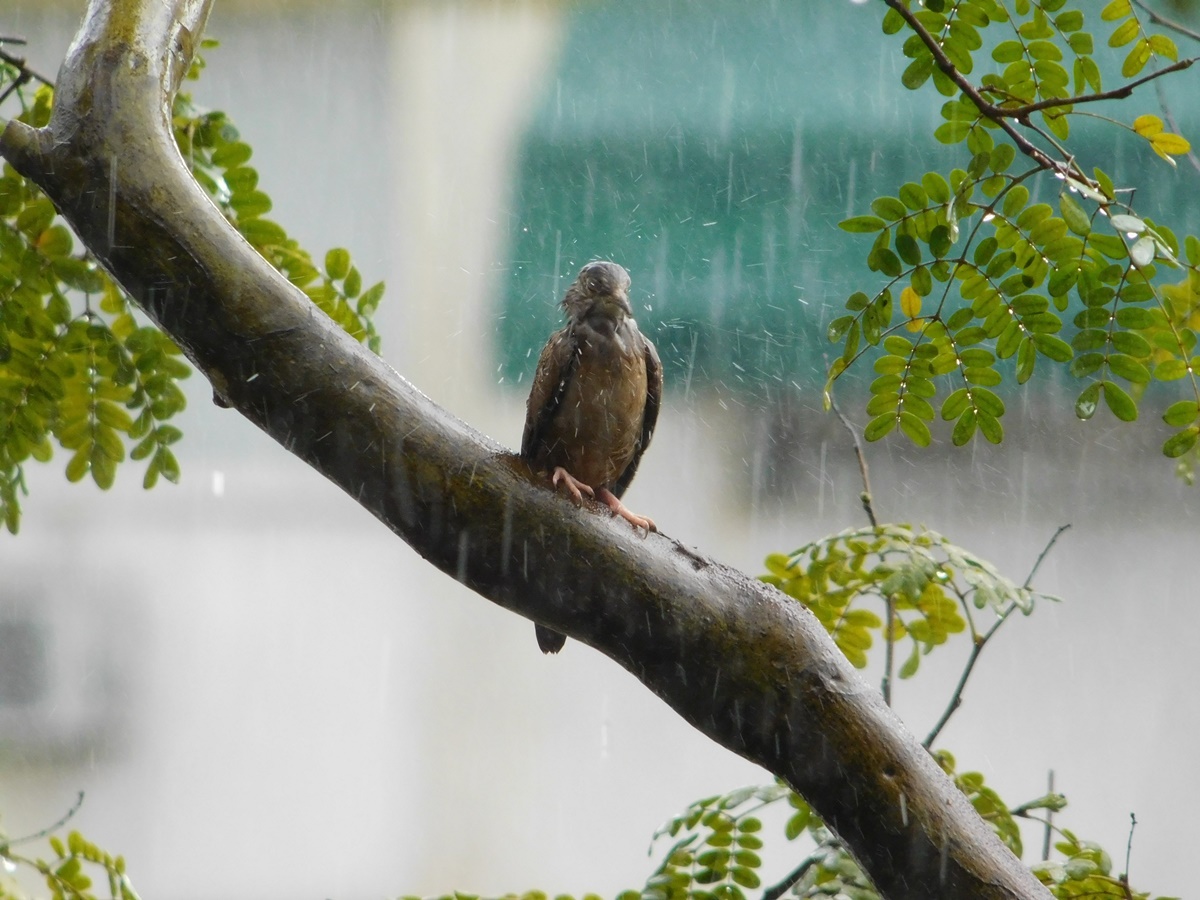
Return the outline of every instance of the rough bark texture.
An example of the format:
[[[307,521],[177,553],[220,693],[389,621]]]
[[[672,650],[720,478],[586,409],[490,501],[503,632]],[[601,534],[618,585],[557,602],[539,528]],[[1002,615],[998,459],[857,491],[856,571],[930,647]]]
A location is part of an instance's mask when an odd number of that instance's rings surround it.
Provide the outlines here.
[[[624,666],[704,734],[780,776],[805,796],[850,847],[887,898],[1025,898],[1050,896],[999,841],[882,701],[852,670],[811,615],[771,587],[689,551],[662,534],[641,538],[594,510],[578,511],[537,482],[516,458],[444,411],[339,329],[241,240],[191,178],[172,140],[169,119],[170,103],[203,26],[211,0],[95,0],[60,72],[53,120],[41,131],[10,123],[0,139],[0,154],[42,187],[89,248],[156,322],[173,337],[229,404],[337,484],[434,564],[490,600],[596,648]]]

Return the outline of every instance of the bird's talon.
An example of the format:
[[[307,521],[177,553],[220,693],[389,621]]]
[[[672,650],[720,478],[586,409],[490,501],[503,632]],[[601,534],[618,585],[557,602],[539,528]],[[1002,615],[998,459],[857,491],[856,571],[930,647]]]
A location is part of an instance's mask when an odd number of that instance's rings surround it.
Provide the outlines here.
[[[584,492],[590,497],[595,497],[593,488],[577,479],[562,467],[556,467],[552,475],[552,486],[557,488],[560,482],[564,482],[578,506],[582,506]]]

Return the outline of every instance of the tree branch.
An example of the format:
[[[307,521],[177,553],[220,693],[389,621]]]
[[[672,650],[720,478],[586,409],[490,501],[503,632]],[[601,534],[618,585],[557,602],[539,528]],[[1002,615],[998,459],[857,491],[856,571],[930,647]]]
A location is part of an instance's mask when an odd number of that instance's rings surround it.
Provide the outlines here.
[[[949,78],[971,99],[982,114],[994,122],[1007,133],[1019,150],[1043,167],[1056,171],[1065,170],[1065,164],[1056,161],[1026,138],[1002,112],[1001,108],[984,99],[980,92],[958,69],[946,54],[936,39],[900,0],[883,0],[887,5],[901,16],[909,27],[920,39],[931,53],[938,68]],[[1072,178],[1082,178],[1090,184],[1091,180],[1081,173],[1072,171]]]
[[[52,81],[29,66],[24,58],[15,56],[3,49],[3,44],[13,44],[24,45],[26,42],[24,38],[14,36],[0,35],[0,62],[6,63],[16,69],[17,73],[11,84],[0,95],[0,103],[31,80],[38,81],[46,85],[53,85]]]
[[[173,141],[169,118],[173,96],[207,16],[210,0],[93,0],[61,72],[51,122],[40,131],[12,121],[0,137],[0,154],[43,188],[86,245],[160,327],[177,341],[222,399],[338,485],[436,566],[499,605],[582,641],[623,665],[701,732],[786,780],[808,800],[890,898],[1044,898],[1050,895],[1001,843],[927,753],[847,663],[812,615],[773,588],[652,534],[645,539],[593,509],[579,510],[547,489],[518,459],[443,410],[337,327],[250,248],[194,183]]]
[[[1146,13],[1151,22],[1162,26],[1193,40],[1200,41],[1200,33],[1162,15],[1151,8],[1141,0],[1132,0],[1133,4]]]
[[[1056,107],[1069,106],[1113,99],[1122,99],[1131,96],[1136,88],[1171,73],[1188,69],[1196,62],[1198,58],[1186,58],[1126,84],[1121,87],[1102,92],[1066,98],[1051,98],[1018,107],[1007,108],[992,106],[997,114],[1022,121],[1035,112]]]

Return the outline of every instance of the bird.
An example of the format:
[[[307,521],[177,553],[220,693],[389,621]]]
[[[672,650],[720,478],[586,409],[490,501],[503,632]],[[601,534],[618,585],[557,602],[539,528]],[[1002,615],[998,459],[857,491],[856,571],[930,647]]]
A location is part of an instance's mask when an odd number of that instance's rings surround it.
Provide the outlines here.
[[[600,260],[587,263],[566,291],[560,304],[566,315],[566,325],[550,337],[540,355],[529,394],[520,455],[534,469],[550,473],[552,487],[564,486],[578,505],[585,494],[606,504],[613,513],[648,533],[657,530],[653,520],[633,512],[621,502],[655,430],[663,388],[662,366],[654,344],[639,331],[629,300],[630,277],[625,268],[615,262]],[[565,635],[536,624],[537,643],[544,653],[557,653],[565,644]]]

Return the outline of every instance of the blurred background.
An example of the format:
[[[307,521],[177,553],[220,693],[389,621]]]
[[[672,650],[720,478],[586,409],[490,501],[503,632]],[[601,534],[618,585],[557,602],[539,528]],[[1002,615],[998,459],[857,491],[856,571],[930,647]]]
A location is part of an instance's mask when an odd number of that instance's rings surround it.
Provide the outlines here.
[[[821,336],[851,290],[875,288],[863,264],[868,245],[835,224],[930,168],[957,164],[930,141],[940,101],[899,88],[900,46],[880,33],[881,4],[681,1],[219,3],[208,28],[221,41],[194,93],[200,104],[228,111],[250,145],[276,218],[315,255],[346,245],[369,283],[384,277],[389,289],[378,316],[385,358],[420,388],[477,428],[516,448],[535,355],[560,320],[556,302],[582,262],[612,257],[631,270],[636,315],[663,355],[668,384],[664,414],[628,500],[669,534],[755,574],[767,555],[864,522],[851,441],[820,403],[830,348]],[[126,859],[144,898],[366,898],[453,891],[613,892],[640,885],[656,862],[645,855],[653,828],[695,799],[768,777],[693,731],[622,669],[574,641],[555,659],[537,652],[532,627],[434,571],[362,509],[231,411],[214,408],[207,385],[193,376],[180,453],[184,482],[143,493],[132,465],[109,495],[64,481],[61,458],[32,470],[21,535],[0,540],[0,827],[13,837],[50,825],[86,790],[74,827]],[[1064,599],[1009,625],[988,649],[942,742],[1013,804],[1043,793],[1049,769],[1072,804],[1057,821],[1119,855],[1136,812],[1131,879],[1140,888],[1184,896],[1199,889],[1177,849],[1200,793],[1200,723],[1188,637],[1200,624],[1195,556],[1200,494],[1175,479],[1151,401],[1139,426],[1074,419],[1065,378],[1043,366],[1027,389],[1007,396],[1006,442],[916,451],[897,436],[868,448],[877,508],[883,520],[921,523],[978,552],[1020,583],[1058,525],[1072,524],[1039,571],[1037,586]],[[1137,179],[1139,208],[1182,233],[1200,231],[1199,174],[1185,159],[1175,171],[1112,129],[1082,125],[1080,152],[1093,152],[1117,181]],[[30,61],[53,74],[81,18],[83,2],[6,0],[0,31],[27,37]],[[921,736],[938,717],[965,657],[966,646],[939,651],[898,691],[897,710]],[[1182,132],[1195,138],[1200,102],[1190,73],[1163,85]],[[838,388],[843,407],[862,426],[861,396],[850,379]],[[768,878],[796,864],[786,849],[769,854]],[[1137,94],[1136,112],[1160,112],[1151,87]]]

